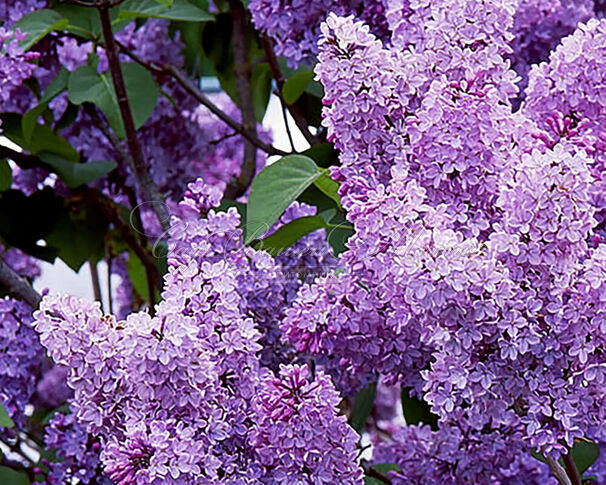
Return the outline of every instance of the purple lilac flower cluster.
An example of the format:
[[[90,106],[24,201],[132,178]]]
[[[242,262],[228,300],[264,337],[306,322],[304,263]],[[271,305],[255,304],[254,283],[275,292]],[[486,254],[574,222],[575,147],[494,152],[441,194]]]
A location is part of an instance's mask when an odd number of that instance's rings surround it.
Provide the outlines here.
[[[380,443],[375,449],[374,459],[381,463],[398,463],[399,471],[390,473],[394,485],[437,483],[448,485],[456,485],[464,483],[488,483],[496,485],[556,485],[557,481],[549,475],[549,469],[524,453],[512,453],[512,449],[521,445],[509,436],[505,438],[496,433],[482,435],[472,428],[462,425],[457,425],[434,431],[427,426],[402,426],[393,435],[393,443]]]
[[[5,296],[0,302],[0,402],[3,403],[9,415],[18,426],[23,425],[25,418],[25,409],[36,389],[36,382],[42,370],[44,354],[37,335],[32,326],[31,308],[24,303]]]
[[[533,70],[524,112],[514,114],[509,100],[515,93],[515,75],[506,62],[515,8],[507,3],[450,1],[432,3],[405,12],[407,21],[417,15],[414,50],[386,49],[361,22],[331,15],[323,26],[317,74],[326,91],[325,125],[342,154],[342,166],[334,172],[341,182],[341,196],[356,231],[340,261],[343,271],[302,287],[282,326],[286,339],[299,350],[330,361],[331,365],[357,377],[359,383],[378,374],[412,387],[440,417],[440,433],[470,435],[471,449],[458,436],[452,449],[466,449],[457,474],[444,476],[498,483],[521,483],[522,469],[492,466],[495,460],[519,463],[519,457],[535,447],[546,453],[562,453],[582,436],[603,437],[603,410],[606,397],[601,386],[606,360],[601,352],[603,336],[604,249],[594,214],[605,207],[595,193],[603,187],[595,148],[589,151],[592,133],[571,116],[570,104],[590,120],[600,120],[602,74],[591,74],[600,57],[602,23],[591,21],[565,40],[549,62]],[[569,130],[555,140],[543,132],[554,126]],[[556,80],[549,70],[565,61],[575,69],[562,70]],[[442,442],[440,436],[423,433],[424,440]],[[478,459],[491,449],[491,463]],[[574,60],[586,55],[588,69]],[[403,33],[398,45],[404,45],[408,37]]]
[[[522,91],[527,85],[528,81],[528,73],[531,66],[547,60],[550,53],[563,38],[571,34],[577,27],[579,23],[588,21],[594,14],[594,2],[590,0],[521,0],[518,4],[514,18],[514,26],[512,31],[515,37],[511,44],[513,51],[510,57],[515,70],[522,78],[519,84]]]
[[[257,301],[251,298],[268,290],[268,282],[278,281],[276,267],[269,255],[243,246],[237,211],[214,212],[222,192],[199,181],[190,185],[180,209],[180,217],[174,217],[170,235],[169,271],[165,278],[165,288],[153,318],[144,312],[129,315],[123,322],[102,314],[98,304],[68,296],[46,296],[35,316],[42,343],[56,363],[70,367],[69,383],[76,393],[71,408],[89,433],[100,436],[104,443],[101,458],[106,475],[118,485],[135,483],[146,484],[190,479],[197,483],[272,483],[264,463],[257,460],[255,447],[251,448],[249,434],[258,420],[253,403],[257,391],[262,388],[258,355],[262,335],[256,327]],[[300,390],[324,389],[310,401],[316,403],[320,396],[328,404],[325,412],[295,423],[295,430],[306,437],[311,418],[345,434],[348,429],[342,419],[336,417],[335,401],[337,395],[327,379],[319,376]],[[322,451],[330,451],[339,470],[356,466],[351,456],[352,438],[344,444],[339,440],[325,444]],[[281,469],[288,481],[299,472],[296,462],[284,462]],[[316,445],[308,439],[304,448]]]
[[[317,44],[320,25],[330,12],[339,15],[347,15],[352,14],[368,22],[379,36],[383,37],[387,36],[387,22],[385,16],[385,0],[334,0],[326,1],[290,0],[286,1],[268,0],[252,0],[249,6],[255,26],[263,33],[275,39],[277,54],[285,57],[293,67],[305,62],[311,61],[317,53]]]
[[[44,474],[44,485],[61,485],[74,482],[84,484],[95,483],[99,485],[111,485],[110,480],[101,473],[99,454],[101,447],[101,443],[93,439],[77,422],[74,414],[63,414],[58,411],[50,421],[46,429],[45,444],[49,450],[56,450],[56,460],[43,459],[42,464],[47,470]]]
[[[318,371],[313,379],[308,366],[282,366],[278,375],[269,373],[262,378],[256,401],[256,425],[250,437],[251,445],[257,449],[258,461],[270,472],[263,478],[263,483],[272,484],[312,483],[353,485],[363,483],[363,470],[356,462],[356,448],[359,437],[348,425],[345,416],[336,416],[340,398],[327,375]]]
[[[23,52],[18,43],[28,36],[17,30],[16,32],[0,27],[0,105],[4,105],[11,97],[14,93],[14,91],[22,86],[23,81],[31,76],[36,67],[33,63],[40,55],[35,52]]]

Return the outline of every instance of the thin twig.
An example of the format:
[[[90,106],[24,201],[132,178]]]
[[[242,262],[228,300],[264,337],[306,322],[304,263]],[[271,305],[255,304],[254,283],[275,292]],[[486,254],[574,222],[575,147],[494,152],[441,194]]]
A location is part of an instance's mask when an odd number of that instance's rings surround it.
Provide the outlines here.
[[[116,40],[116,45],[119,47],[120,51],[142,66],[157,74],[166,74],[173,78],[183,89],[222,121],[267,154],[284,156],[290,154],[274,147],[270,144],[264,142],[255,135],[247,131],[244,126],[233,119],[223,111],[216,105],[176,67],[171,65],[159,65],[146,61],[136,54],[132,52],[125,46]]]
[[[294,152],[295,150],[294,143],[293,139],[288,120],[287,111],[287,109],[281,97],[280,97],[282,116],[283,114],[283,119],[286,131],[292,151]]]
[[[103,4],[98,10],[103,34],[106,53],[114,87],[125,131],[127,143],[133,162],[132,170],[142,194],[154,211],[163,230],[168,232],[170,216],[166,205],[160,193],[151,176],[143,155],[142,149],[138,138],[126,90],[125,84],[111,25],[111,20],[108,6]]]
[[[29,281],[21,276],[16,272],[0,257],[0,282],[4,284],[12,294],[17,296],[30,305],[33,309],[37,308],[41,300],[41,296],[32,286]]]
[[[570,480],[566,472],[558,462],[559,461],[548,455],[545,456],[546,462],[550,469],[553,475],[557,480],[560,485],[572,485]]]
[[[111,278],[112,274],[113,266],[113,256],[110,249],[108,244],[107,272],[107,282],[108,304],[109,314],[114,314],[113,307],[113,298],[112,291],[113,291]]]
[[[89,265],[91,276],[91,280],[93,289],[94,299],[101,304],[101,309],[103,312],[103,304],[101,292],[99,275],[98,270],[97,264],[93,261],[89,259]]]
[[[570,479],[571,485],[581,485],[582,482],[570,449],[568,451],[563,457],[564,467],[568,476]]]
[[[285,81],[282,71],[275,54],[273,40],[266,36],[263,36],[261,40],[265,51],[272,75],[276,81],[278,94],[278,95],[285,106],[286,105],[295,123],[307,141],[312,145],[319,143],[319,139],[310,133],[307,121],[296,104],[288,105],[283,99],[282,92]]]

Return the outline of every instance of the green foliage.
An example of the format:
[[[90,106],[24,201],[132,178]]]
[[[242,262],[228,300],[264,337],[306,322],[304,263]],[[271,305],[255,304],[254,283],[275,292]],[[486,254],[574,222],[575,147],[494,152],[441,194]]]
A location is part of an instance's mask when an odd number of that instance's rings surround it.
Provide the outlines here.
[[[233,43],[233,31],[232,18],[229,13],[222,13],[217,15],[214,22],[210,22],[205,25],[202,35],[202,47],[204,55],[202,62],[207,61],[219,81],[222,88],[230,97],[236,105],[240,105],[236,88]],[[251,92],[256,120],[260,122],[264,117],[271,92],[272,77],[268,63],[263,61],[265,57],[265,52],[261,47],[256,32],[250,27],[246,33],[246,54],[251,71],[250,78]]]
[[[327,169],[325,169],[317,179],[314,184],[319,190],[335,202],[339,209],[342,209],[340,197],[338,194],[339,184],[331,178]]]
[[[129,278],[135,291],[140,298],[146,302],[149,298],[148,285],[145,267],[139,258],[130,250],[127,265],[127,270]]]
[[[290,105],[295,103],[305,91],[306,88],[313,79],[314,75],[313,71],[302,71],[295,74],[284,83],[282,90],[282,95],[285,102]]]
[[[14,423],[8,414],[5,408],[3,403],[0,402],[0,428],[12,428],[14,427]]]
[[[86,102],[90,102],[96,104],[106,117],[114,132],[122,139],[125,135],[124,128],[116,95],[111,78],[111,74],[107,72],[100,74],[92,66],[87,65],[78,67],[70,76],[68,83],[68,91],[70,102],[79,105]],[[122,62],[121,66],[125,82],[127,94],[136,128],[141,127],[150,116],[156,104],[159,93],[159,89],[153,77],[148,70],[136,63]]]
[[[298,218],[284,225],[271,235],[261,240],[254,244],[255,249],[266,251],[272,255],[277,256],[286,249],[294,244],[304,236],[316,230],[329,227],[327,223],[323,217],[317,215]]]
[[[267,231],[276,221],[288,206],[308,187],[322,174],[312,159],[301,155],[289,155],[262,170],[253,181],[247,207],[247,223],[245,233],[245,244],[249,243]]]
[[[117,165],[115,161],[101,160],[91,161],[84,163],[76,163],[68,161],[54,155],[42,152],[40,155],[41,160],[54,169],[68,187],[73,188],[92,182],[102,177],[115,169]]]
[[[433,431],[438,430],[438,417],[430,411],[430,407],[426,402],[410,395],[410,388],[403,387],[401,391],[401,402],[404,416],[407,424],[411,425],[420,423],[429,425]]]
[[[26,142],[30,143],[34,134],[39,117],[46,113],[49,105],[47,104],[66,89],[69,76],[69,71],[62,67],[57,76],[53,79],[40,99],[39,104],[27,112],[23,117],[21,121],[23,136]]]
[[[85,262],[90,260],[95,262],[100,260],[105,254],[104,239],[108,229],[108,222],[103,215],[96,207],[89,204],[82,204],[79,199],[69,200],[65,199],[64,204],[64,209],[52,232],[45,238],[48,245],[55,248],[58,256],[72,269],[77,272]]]
[[[10,188],[12,183],[12,172],[9,164],[6,159],[0,159],[0,192],[6,190]]]
[[[20,19],[15,25],[15,29],[17,28],[28,35],[20,44],[25,51],[29,49],[40,40],[49,33],[55,30],[65,29],[68,25],[68,20],[59,13],[49,9],[43,9],[34,11]]]
[[[119,20],[137,18],[156,18],[180,21],[197,22],[213,21],[214,16],[208,12],[194,5],[186,0],[174,0],[171,5],[167,2],[159,2],[155,0],[126,0],[120,7]]]
[[[350,422],[351,426],[359,433],[364,427],[373,409],[377,384],[374,383],[369,386],[359,391],[355,396],[353,410]]]
[[[371,467],[381,473],[387,475],[389,471],[398,471],[399,467],[395,464],[376,464]],[[366,476],[364,483],[366,485],[384,485],[384,482],[374,477]]]
[[[12,470],[11,468],[0,466],[0,483],[8,485],[30,485],[30,481],[26,474],[23,472]]]
[[[37,123],[31,129],[32,133],[28,141],[23,132],[23,121],[20,115],[13,113],[6,113],[1,116],[3,133],[1,134],[28,152],[36,155],[42,152],[47,152],[52,153],[70,161],[79,161],[79,156],[77,152],[66,139],[54,133],[52,129],[45,125]]]
[[[253,68],[251,76],[251,91],[256,121],[260,123],[263,119],[265,114],[271,93],[272,77],[270,67],[268,63],[260,63]]]

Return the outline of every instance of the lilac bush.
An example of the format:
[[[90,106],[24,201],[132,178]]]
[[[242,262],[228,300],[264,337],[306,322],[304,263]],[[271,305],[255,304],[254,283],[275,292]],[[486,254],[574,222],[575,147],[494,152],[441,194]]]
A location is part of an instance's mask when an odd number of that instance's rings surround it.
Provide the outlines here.
[[[606,130],[606,24],[603,1],[488,0],[224,1],[137,2],[114,0],[56,2],[11,0],[0,7],[0,203],[0,471],[25,483],[129,485],[419,484],[572,485],[604,483],[606,428]],[[40,268],[59,259],[75,271],[88,267],[94,300],[56,292]],[[295,127],[311,147],[297,151],[292,139]],[[270,97],[279,107],[282,129],[267,109]],[[211,77],[220,89],[207,90]]]

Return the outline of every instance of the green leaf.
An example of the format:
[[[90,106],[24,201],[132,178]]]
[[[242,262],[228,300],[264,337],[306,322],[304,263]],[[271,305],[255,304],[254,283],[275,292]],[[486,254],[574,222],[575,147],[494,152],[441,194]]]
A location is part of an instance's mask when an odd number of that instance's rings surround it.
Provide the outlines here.
[[[174,0],[171,6],[167,6],[153,0],[127,0],[120,7],[119,19],[142,18],[160,18],[169,20],[199,22],[212,21],[215,17],[208,12],[201,9],[195,6],[186,0]]]
[[[325,169],[317,180],[315,180],[314,185],[323,193],[333,200],[337,205],[339,209],[342,209],[340,196],[338,195],[339,183],[335,181],[331,178],[327,169]]]
[[[410,395],[410,388],[403,387],[401,391],[401,402],[404,416],[407,424],[410,425],[421,423],[429,425],[433,431],[438,430],[438,416],[432,413],[428,404],[424,401]]]
[[[5,408],[3,403],[0,402],[0,428],[12,428],[14,427],[14,423],[8,414]]]
[[[75,204],[71,207],[66,200],[66,206],[61,218],[56,225],[51,233],[45,238],[48,245],[56,249],[59,257],[72,269],[77,272],[86,261],[97,261],[101,259],[105,252],[104,240],[108,227],[108,222],[96,206]]]
[[[275,257],[306,235],[316,230],[326,228],[326,220],[322,217],[318,215],[298,218],[284,225],[271,235],[257,242],[253,247],[258,250],[263,250]]]
[[[0,483],[8,485],[30,485],[29,479],[25,473],[16,471],[4,466],[0,466]]]
[[[129,278],[134,289],[140,298],[146,302],[149,298],[148,285],[145,267],[139,258],[131,251],[127,262],[127,270]]]
[[[295,103],[305,91],[308,84],[313,80],[314,74],[312,71],[302,71],[304,72],[299,72],[287,80],[283,86],[282,91],[282,95],[285,102],[290,105]]]
[[[25,50],[29,49],[46,35],[52,31],[65,29],[68,24],[68,20],[60,15],[59,13],[49,9],[36,10],[20,19],[13,28],[19,29],[23,32],[28,34],[26,38],[20,42],[20,46]]]
[[[579,440],[575,440],[575,443],[572,449],[572,456],[580,475],[582,475],[596,462],[600,455],[600,447],[594,442],[587,439],[583,439]]]
[[[39,101],[39,103],[48,103],[57,96],[67,89],[70,72],[63,66],[59,72],[51,82],[46,89],[43,95]]]
[[[353,410],[351,418],[351,425],[358,433],[362,430],[368,419],[373,409],[376,391],[376,383],[373,383],[368,387],[361,390],[355,395]]]
[[[253,181],[247,206],[247,222],[245,234],[245,243],[247,244],[267,231],[294,200],[322,174],[313,160],[301,155],[289,155],[262,170]]]
[[[100,178],[115,169],[117,165],[115,161],[101,160],[91,161],[84,163],[76,163],[65,160],[52,154],[43,152],[39,155],[41,160],[52,167],[66,184],[68,187],[73,188],[89,183]]]
[[[100,74],[90,66],[86,65],[78,68],[69,76],[68,87],[69,98],[72,103],[79,105],[87,101],[96,104],[105,115],[112,128],[120,138],[124,138],[124,128],[110,73],[107,72]],[[154,109],[159,93],[159,88],[149,71],[138,64],[125,62],[121,64],[132,115],[137,129],[144,124]]]
[[[22,118],[22,130],[24,139],[29,143],[32,139],[38,118],[48,109],[48,103],[66,89],[69,76],[69,71],[62,67],[57,75],[49,85],[40,100],[38,105],[28,111]]]
[[[2,120],[3,136],[5,136],[13,142],[32,154],[38,154],[43,151],[51,152],[68,160],[78,161],[79,154],[66,139],[54,133],[49,127],[39,124],[35,124],[31,137],[29,141],[24,137],[22,117],[14,113],[4,113],[0,118]]]
[[[271,93],[272,77],[270,67],[268,63],[261,63],[256,65],[251,74],[251,85],[252,99],[254,108],[255,118],[259,124],[263,120],[267,107]]]
[[[6,159],[0,159],[0,192],[6,190],[10,189],[12,182],[12,171],[10,165]]]
[[[36,126],[38,119],[47,108],[49,106],[45,103],[43,104],[39,104],[30,110],[23,116],[22,121],[22,130],[25,141],[30,143],[33,136]]]
[[[399,471],[399,467],[395,464],[373,464],[372,468],[381,473],[387,475],[389,471]],[[364,483],[366,485],[384,485],[384,482],[374,477],[366,476]]]

